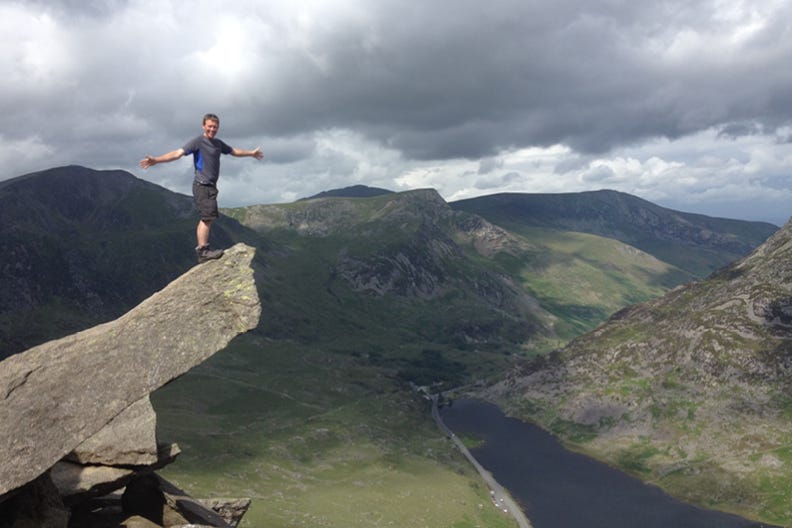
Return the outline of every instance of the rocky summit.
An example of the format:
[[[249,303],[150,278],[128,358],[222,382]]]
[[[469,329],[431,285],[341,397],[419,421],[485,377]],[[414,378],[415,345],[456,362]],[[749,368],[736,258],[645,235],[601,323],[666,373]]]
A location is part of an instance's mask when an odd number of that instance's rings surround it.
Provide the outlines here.
[[[228,520],[211,508],[205,507],[157,476],[153,471],[175,459],[179,447],[156,442],[156,418],[148,395],[224,348],[232,338],[257,326],[261,312],[251,264],[255,250],[240,243],[227,251],[222,259],[196,266],[117,320],[36,347],[6,359],[0,365],[0,434],[0,518],[10,526],[104,526],[85,513],[115,508],[125,518],[140,517],[148,521],[128,520],[130,526],[177,526],[191,522],[212,526],[228,526]],[[115,501],[106,497],[116,491]]]
[[[790,517],[790,488],[792,484],[792,397],[789,390],[792,385],[792,224],[787,224],[751,254],[704,280],[676,288],[662,298],[623,309],[604,324],[546,358],[525,362],[506,379],[486,392],[486,397],[502,403],[515,414],[540,423],[577,447],[658,485],[688,500],[770,522],[785,523]]]

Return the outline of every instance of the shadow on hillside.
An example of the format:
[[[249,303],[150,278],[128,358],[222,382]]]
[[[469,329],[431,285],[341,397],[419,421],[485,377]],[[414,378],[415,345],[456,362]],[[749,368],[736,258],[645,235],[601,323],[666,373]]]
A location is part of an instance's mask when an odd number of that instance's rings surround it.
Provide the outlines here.
[[[788,296],[777,299],[775,299],[764,305],[755,306],[755,310],[757,314],[764,318],[767,324],[772,326],[783,325],[787,325],[792,326],[792,296]]]

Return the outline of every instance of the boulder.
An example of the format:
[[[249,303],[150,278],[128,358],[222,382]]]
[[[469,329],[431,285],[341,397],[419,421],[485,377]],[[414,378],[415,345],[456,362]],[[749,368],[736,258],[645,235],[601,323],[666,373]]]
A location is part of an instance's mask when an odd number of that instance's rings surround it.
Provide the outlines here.
[[[156,415],[148,395],[129,406],[97,433],[82,443],[66,457],[68,460],[82,464],[90,464],[114,466],[146,466],[156,463],[158,459],[158,449],[156,435]]]
[[[67,505],[76,504],[90,498],[102,496],[124,487],[131,480],[139,476],[148,474],[173,462],[180,453],[180,449],[177,444],[160,444],[158,458],[154,463],[148,466],[142,466],[130,467],[106,465],[82,465],[64,459],[55,464],[50,471],[50,475],[62,498]]]
[[[134,515],[125,520],[120,524],[120,528],[161,528],[161,525],[157,524],[142,516]]]
[[[233,337],[257,326],[261,310],[251,267],[254,249],[242,243],[228,249],[221,259],[196,266],[120,318],[73,335],[43,344],[0,362],[0,436],[0,503],[6,493],[32,481],[109,424],[114,418],[158,388],[186,372],[226,346]]]
[[[166,502],[171,508],[184,516],[190,523],[204,526],[208,526],[224,528],[231,528],[232,526],[223,516],[208,507],[201,501],[193,498],[170,482],[158,475],[155,475],[159,482],[159,487],[165,496]]]
[[[50,471],[51,477],[64,501],[68,502],[72,497],[95,496],[100,496],[121,488],[135,475],[135,471],[131,469],[108,466],[84,466],[70,462],[60,461],[53,466]]]
[[[209,499],[196,499],[199,503],[217,513],[230,525],[235,527],[239,524],[242,518],[247,512],[251,505],[251,498],[211,498]]]
[[[127,485],[122,497],[122,508],[124,513],[128,515],[136,515],[145,518],[159,526],[168,526],[188,524],[187,520],[170,504],[160,486],[160,479],[154,474],[147,474],[136,477]]]

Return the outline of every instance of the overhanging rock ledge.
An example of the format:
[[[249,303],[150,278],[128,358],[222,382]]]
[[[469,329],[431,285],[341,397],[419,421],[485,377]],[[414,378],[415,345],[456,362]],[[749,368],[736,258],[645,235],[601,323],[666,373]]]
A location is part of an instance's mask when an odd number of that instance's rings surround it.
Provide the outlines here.
[[[103,429],[132,405],[146,399],[151,392],[180,376],[224,348],[235,336],[257,327],[261,309],[251,267],[255,249],[237,243],[220,259],[196,266],[120,318],[64,338],[48,342],[0,362],[0,450],[0,503],[14,490],[36,479]]]

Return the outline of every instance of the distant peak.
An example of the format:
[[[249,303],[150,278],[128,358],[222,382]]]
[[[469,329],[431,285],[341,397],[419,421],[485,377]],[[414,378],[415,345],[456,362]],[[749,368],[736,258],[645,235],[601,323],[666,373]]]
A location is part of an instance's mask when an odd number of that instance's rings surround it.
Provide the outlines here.
[[[321,192],[315,195],[305,198],[301,198],[299,201],[321,198],[333,197],[350,198],[362,198],[378,196],[388,194],[393,194],[393,191],[385,189],[366,186],[367,185],[355,185]]]

